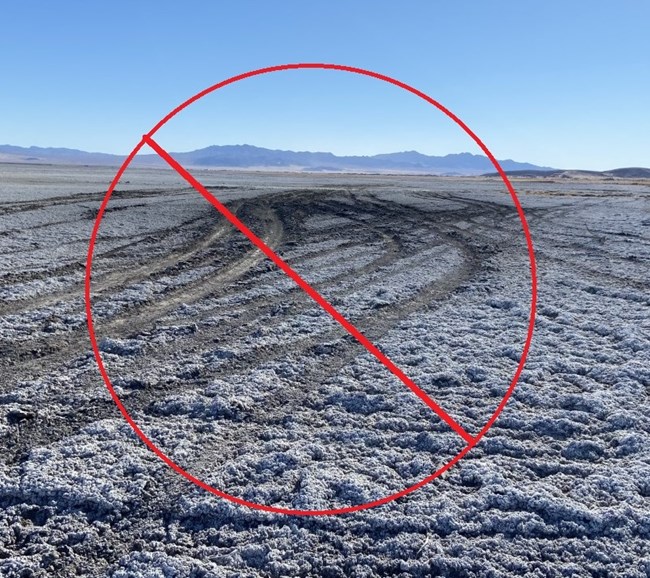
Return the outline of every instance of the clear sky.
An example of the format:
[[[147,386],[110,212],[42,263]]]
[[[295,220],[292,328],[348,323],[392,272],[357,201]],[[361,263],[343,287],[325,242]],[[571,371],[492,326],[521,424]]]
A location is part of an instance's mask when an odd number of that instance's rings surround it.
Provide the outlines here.
[[[0,144],[54,146],[126,154],[163,115],[194,93],[227,77],[257,68],[291,62],[330,62],[366,68],[394,77],[429,94],[463,119],[498,157],[562,168],[606,169],[623,166],[650,166],[650,0],[590,0],[326,1],[108,0],[5,0],[0,15]],[[339,154],[371,154],[409,150],[430,154],[479,151],[466,135],[439,111],[412,95],[379,81],[333,71],[290,71],[245,80],[213,94],[177,117],[160,134],[160,142],[170,151],[190,150],[213,144],[251,144],[271,148],[330,151]]]

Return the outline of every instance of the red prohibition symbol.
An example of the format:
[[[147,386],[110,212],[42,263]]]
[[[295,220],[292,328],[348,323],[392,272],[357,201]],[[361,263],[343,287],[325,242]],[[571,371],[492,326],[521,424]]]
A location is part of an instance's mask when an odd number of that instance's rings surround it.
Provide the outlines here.
[[[166,464],[190,481],[208,492],[241,505],[268,512],[291,515],[310,516],[343,514],[371,508],[385,504],[407,495],[424,486],[454,466],[474,447],[489,430],[503,410],[514,390],[525,365],[533,337],[537,299],[537,285],[536,264],[533,243],[525,215],[514,188],[499,163],[483,142],[462,120],[441,104],[424,93],[400,81],[382,74],[351,66],[323,63],[294,63],[258,69],[235,76],[209,87],[188,99],[173,110],[144,135],[122,164],[106,192],[95,220],[88,248],[85,273],[85,303],[89,336],[100,373],[113,400],[128,423],[143,442]],[[154,140],[155,133],[172,118],[196,101],[226,86],[256,76],[295,69],[316,69],[337,71],[367,76],[399,87],[426,101],[455,122],[480,148],[489,159],[505,184],[519,216],[528,251],[531,277],[531,296],[528,328],[520,360],[506,392],[496,409],[478,434],[472,435],[465,430],[350,322],[255,234]],[[463,439],[466,444],[461,451],[436,471],[420,481],[400,491],[373,501],[346,507],[316,510],[304,510],[269,506],[248,501],[211,486],[191,474],[178,465],[152,442],[134,421],[117,395],[106,370],[99,349],[93,322],[91,299],[91,275],[94,250],[100,226],[111,195],[129,165],[145,144],[151,147],[157,154],[251,242],[344,328],[458,435]]]

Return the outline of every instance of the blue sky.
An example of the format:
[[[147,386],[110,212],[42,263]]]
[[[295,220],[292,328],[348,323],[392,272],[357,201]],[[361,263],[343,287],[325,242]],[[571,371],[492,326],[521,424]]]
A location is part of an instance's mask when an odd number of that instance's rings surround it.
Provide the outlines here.
[[[591,1],[338,1],[144,1],[10,0],[3,3],[0,30],[0,144],[58,146],[126,154],[161,117],[192,94],[227,77],[253,69],[291,62],[332,62],[370,69],[396,78],[423,91],[452,110],[474,130],[496,156],[562,168],[606,169],[622,166],[650,166],[650,4],[647,0]],[[371,154],[414,149],[429,155],[478,150],[465,134],[440,112],[416,97],[380,81],[332,71],[291,71],[250,79],[216,92],[177,117],[160,134],[160,142],[170,151],[190,150],[211,144],[247,144],[295,150],[328,150],[338,154]]]

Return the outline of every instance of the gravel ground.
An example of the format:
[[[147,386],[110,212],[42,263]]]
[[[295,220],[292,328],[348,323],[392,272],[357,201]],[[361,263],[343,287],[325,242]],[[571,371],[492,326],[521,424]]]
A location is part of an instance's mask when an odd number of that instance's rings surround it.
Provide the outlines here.
[[[427,485],[391,503],[355,513],[307,517],[260,511],[212,495],[173,471],[140,441],[115,405],[101,379],[88,339],[83,299],[84,254],[110,169],[0,166],[0,575],[145,577],[602,576],[643,577],[650,575],[650,314],[650,183],[627,181],[524,179],[515,183],[530,224],[538,259],[539,305],[532,349],[518,386],[496,424],[458,464]],[[466,446],[466,442],[199,196],[170,171],[128,169],[111,200],[99,233],[92,276],[92,307],[102,359],[126,411],[158,448],[194,477],[237,498],[282,509],[319,510],[355,506],[399,492],[435,472]],[[502,399],[520,359],[528,321],[530,298],[529,264],[519,219],[500,181],[490,178],[275,174],[196,171],[200,181],[342,313],[471,435],[477,435]]]

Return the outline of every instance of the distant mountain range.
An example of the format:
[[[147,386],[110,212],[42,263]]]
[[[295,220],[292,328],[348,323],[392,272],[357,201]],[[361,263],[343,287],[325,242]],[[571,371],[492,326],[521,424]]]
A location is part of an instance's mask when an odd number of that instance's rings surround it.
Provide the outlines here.
[[[582,179],[595,178],[599,179],[604,178],[624,178],[629,179],[650,178],[650,168],[636,167],[628,167],[602,171],[578,170],[521,170],[507,171],[508,175],[514,177],[524,177],[533,178],[537,177],[554,178],[580,178]],[[483,176],[490,176],[497,177],[499,173],[491,172]]]
[[[188,152],[171,152],[172,156],[186,167],[233,169],[247,169],[326,172],[405,173],[463,176],[495,174],[494,167],[487,157],[468,153],[450,154],[443,156],[428,156],[415,151],[400,152],[367,156],[339,156],[326,152],[301,152],[269,149],[248,145],[216,145]],[[59,164],[118,166],[124,161],[124,156],[62,148],[20,147],[0,144],[0,162],[43,164]],[[601,172],[593,171],[566,171],[508,159],[498,161],[504,170],[514,176],[541,177],[597,177],[650,178],[650,169],[640,168],[627,168]],[[166,167],[164,162],[157,154],[138,154],[133,161],[133,166],[148,167]]]
[[[326,152],[300,152],[268,149],[249,145],[216,145],[188,152],[171,152],[172,156],[186,167],[245,169],[266,169],[323,172],[386,172],[450,175],[479,175],[495,169],[487,157],[468,153],[451,154],[443,156],[429,156],[413,151],[400,152],[370,156],[339,156]],[[87,152],[75,149],[31,147],[27,148],[0,144],[0,162],[118,166],[123,162],[124,157],[117,155]],[[155,154],[138,154],[132,165],[147,167],[166,166],[163,160]],[[547,167],[509,160],[499,161],[504,170],[553,170]]]

